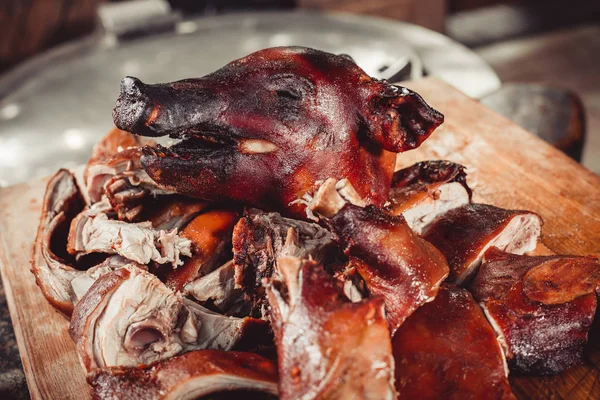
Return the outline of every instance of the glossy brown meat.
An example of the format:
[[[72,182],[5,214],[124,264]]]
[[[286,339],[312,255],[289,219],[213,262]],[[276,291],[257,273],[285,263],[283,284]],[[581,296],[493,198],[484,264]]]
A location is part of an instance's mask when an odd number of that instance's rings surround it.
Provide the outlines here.
[[[443,253],[448,261],[450,268],[449,282],[462,284],[476,273],[484,253],[489,248],[494,246],[511,253],[520,254],[534,250],[541,232],[541,218],[533,212],[517,210],[508,210],[485,204],[470,204],[450,211],[445,214],[431,226],[424,237]]]
[[[432,160],[417,163],[411,166],[395,172],[386,209],[394,215],[403,215],[413,230],[420,235],[425,234],[429,226],[439,217],[450,210],[467,204],[471,201],[472,192],[467,184],[465,166],[444,160]]]
[[[416,235],[408,226],[402,217],[392,216],[373,206],[362,208],[348,203],[328,222],[338,241],[349,256],[356,258],[356,268],[364,280],[370,293],[384,297],[386,308],[386,317],[393,334],[409,315],[422,305],[435,297],[439,286],[448,274],[448,266],[443,256],[430,244]]]
[[[598,284],[598,273],[600,266],[597,259],[586,257],[564,256],[524,256],[505,253],[493,247],[485,253],[485,260],[471,286],[475,298],[480,301],[490,321],[498,333],[500,341],[505,347],[510,369],[516,372],[528,374],[556,374],[582,361],[582,356],[588,333],[596,311],[597,301],[594,291]],[[530,292],[525,291],[524,287],[530,287]],[[552,269],[558,273],[547,273]]]
[[[229,209],[216,208],[201,214],[194,218],[181,232],[182,237],[191,240],[193,255],[178,268],[169,270],[164,279],[167,286],[176,291],[180,291],[185,285],[199,276],[209,273],[224,262],[230,254],[230,248],[232,231],[240,216],[239,212]]]
[[[87,379],[92,389],[92,399],[97,400],[141,400],[182,399],[212,398],[221,392],[233,392],[234,398],[253,399],[270,399],[277,394],[277,369],[273,362],[255,354],[242,352],[229,352],[214,350],[200,350],[187,353],[150,366],[105,368],[97,370],[88,375]]]
[[[353,304],[344,294],[340,284],[329,275],[319,263],[287,256],[277,259],[277,274],[271,279],[266,281],[267,298],[271,307],[271,320],[276,339],[278,358],[280,400],[334,399],[345,400],[391,400],[396,398],[393,380],[393,362],[389,332],[386,324],[382,299],[374,297]]]
[[[233,200],[303,216],[301,204],[289,204],[311,189],[315,182],[331,177],[348,178],[363,198],[381,206],[387,199],[395,162],[395,153],[418,147],[443,120],[443,116],[427,105],[419,95],[407,89],[371,78],[349,58],[307,48],[295,47],[280,47],[262,50],[235,61],[204,77],[165,84],[147,85],[130,76],[121,81],[121,92],[113,113],[115,124],[122,129],[144,136],[168,136],[186,139],[170,148],[145,148],[142,164],[150,176],[162,186],[180,193],[212,201]]]
[[[515,399],[511,392],[507,376],[503,354],[494,332],[480,308],[467,291],[452,285],[442,285],[435,299],[430,303],[425,304],[406,320],[394,337],[392,343],[396,367],[396,388],[401,399],[410,399],[435,400],[439,399],[474,400]]]

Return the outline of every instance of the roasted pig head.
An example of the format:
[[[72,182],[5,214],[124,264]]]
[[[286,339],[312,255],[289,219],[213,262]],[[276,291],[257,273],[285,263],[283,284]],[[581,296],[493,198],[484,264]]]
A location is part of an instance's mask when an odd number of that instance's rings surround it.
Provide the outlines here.
[[[150,366],[120,367],[107,368],[95,371],[86,378],[92,389],[93,399],[146,400],[175,399],[220,399],[219,394],[229,393],[233,396],[225,398],[260,399],[275,399],[277,392],[277,366],[271,361],[255,354],[242,352],[229,352],[213,350],[198,350],[174,357],[170,359]]]
[[[417,310],[398,330],[392,342],[396,366],[396,386],[400,398],[430,400],[443,399],[491,399],[502,400],[515,399],[511,392],[507,376],[506,362],[494,331],[486,319],[482,311],[471,295],[464,289],[451,285],[442,285],[435,299]]]
[[[471,200],[472,192],[467,184],[465,166],[444,160],[432,160],[417,163],[411,166],[395,172],[393,178],[388,202],[385,207],[392,215],[403,215],[409,225],[418,235],[423,235],[434,221],[448,211],[468,204]]]
[[[505,349],[510,368],[517,373],[554,375],[582,361],[584,347],[596,311],[597,301],[595,292],[600,285],[600,263],[597,258],[558,255],[548,256],[527,256],[511,254],[492,248],[486,252],[484,262],[471,286],[474,296],[481,304]]]
[[[295,47],[282,47],[262,50],[235,61],[202,78],[184,80],[171,83],[149,85],[129,76],[121,81],[121,92],[113,113],[114,122],[119,128],[143,136],[168,136],[184,140],[168,148],[146,147],[141,162],[150,177],[165,188],[210,201],[234,200],[300,215],[303,208],[300,204],[288,205],[309,190],[316,181],[331,177],[349,179],[361,196],[370,202],[381,205],[387,200],[395,162],[395,153],[418,147],[443,120],[443,115],[428,106],[419,95],[407,89],[371,78],[349,58],[307,48]]]
[[[393,362],[390,337],[385,318],[384,304],[381,298],[375,297],[355,303],[351,302],[344,293],[340,282],[334,279],[316,262],[291,256],[277,258],[276,275],[266,281],[267,298],[271,308],[271,319],[277,346],[279,374],[279,394],[281,400],[298,399],[391,400],[396,398],[393,380]]]

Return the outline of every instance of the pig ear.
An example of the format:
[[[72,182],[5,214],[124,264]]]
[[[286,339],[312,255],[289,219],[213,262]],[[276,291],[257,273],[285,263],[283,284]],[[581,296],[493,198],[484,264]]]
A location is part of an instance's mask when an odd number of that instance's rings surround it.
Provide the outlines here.
[[[389,84],[382,81],[383,89],[372,100],[372,106],[375,112],[371,114],[376,120],[371,119],[369,135],[371,139],[389,151],[398,153],[418,147],[444,120],[444,116],[426,103],[420,95],[406,88]]]

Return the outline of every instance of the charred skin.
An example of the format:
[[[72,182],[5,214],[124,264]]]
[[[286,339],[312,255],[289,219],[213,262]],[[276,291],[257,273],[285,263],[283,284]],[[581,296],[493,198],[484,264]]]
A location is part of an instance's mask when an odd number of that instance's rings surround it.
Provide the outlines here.
[[[418,147],[443,120],[443,116],[427,105],[419,95],[407,89],[371,78],[348,58],[306,48],[282,47],[263,50],[233,62],[205,77],[164,84],[147,85],[132,77],[123,78],[121,92],[113,113],[115,124],[120,128],[142,136],[169,136],[185,140],[167,149],[163,147],[146,147],[141,162],[148,173],[157,183],[176,192],[211,201],[233,200],[299,215],[304,207],[288,204],[306,193],[316,181],[331,177],[348,179],[363,198],[372,203],[380,205],[386,201],[393,174],[395,153]]]

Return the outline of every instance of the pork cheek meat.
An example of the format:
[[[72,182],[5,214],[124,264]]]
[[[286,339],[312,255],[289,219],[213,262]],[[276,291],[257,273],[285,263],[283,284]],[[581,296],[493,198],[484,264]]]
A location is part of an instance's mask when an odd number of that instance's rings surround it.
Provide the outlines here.
[[[307,211],[321,216],[334,235],[335,240],[354,261],[355,267],[363,279],[369,292],[374,295],[382,296],[385,302],[386,315],[392,335],[409,315],[422,305],[434,298],[441,283],[447,277],[449,269],[446,261],[442,255],[435,247],[412,231],[402,216],[394,216],[372,205],[364,205],[347,181],[337,182],[330,178],[319,187],[314,197],[308,201]]]
[[[542,221],[540,216],[532,212],[519,210],[508,210],[485,204],[470,204],[465,206],[449,211],[431,226],[424,237],[443,253],[448,261],[450,268],[449,282],[458,284],[462,284],[476,273],[486,250],[493,246],[511,253],[521,254],[534,250],[541,232]]]
[[[472,192],[467,184],[465,166],[444,160],[431,160],[417,163],[411,166],[395,172],[392,180],[392,184],[386,209],[393,215],[403,215],[410,227],[419,235],[425,234],[429,226],[444,213],[467,204],[471,201]]]
[[[399,394],[399,398],[431,400],[444,399],[515,399],[511,392],[507,376],[506,362],[494,331],[476,302],[467,290],[451,285],[442,285],[435,299],[431,302],[424,305],[408,318],[395,334],[392,343],[396,366],[396,388]]]
[[[114,123],[120,128],[142,136],[169,136],[185,139],[170,148],[145,146],[141,163],[152,179],[165,189],[210,201],[232,200],[303,217],[303,205],[292,202],[311,189],[315,182],[331,177],[349,179],[362,197],[375,204],[383,205],[387,198],[395,164],[395,153],[418,147],[443,121],[443,115],[433,109],[417,94],[405,88],[371,78],[348,57],[302,47],[278,47],[261,50],[235,61],[204,77],[163,84],[145,84],[135,78],[127,77],[122,80],[120,94],[113,112]]]
[[[597,258],[555,255],[551,256],[528,256],[509,254],[493,248],[486,252],[485,260],[471,286],[475,298],[479,301],[505,349],[510,368],[517,373],[553,375],[582,362],[583,351],[596,310],[597,302],[595,291],[599,285],[600,264]]]
[[[393,380],[393,362],[389,332],[384,315],[384,305],[381,298],[373,298],[353,303],[346,297],[340,283],[329,275],[320,264],[310,260],[302,260],[296,257],[285,256],[277,259],[276,274],[270,279],[266,279],[266,290],[271,312],[271,320],[276,339],[279,374],[279,395],[281,400],[298,399],[392,400],[396,398]]]
[[[128,367],[111,367],[97,370],[88,375],[87,379],[92,389],[92,398],[96,400],[149,400],[172,399],[196,399],[205,397],[218,398],[216,394],[229,392],[241,398],[266,399],[277,398],[269,396],[260,397],[261,394],[276,396],[277,392],[277,368],[273,362],[256,354],[241,352],[210,350],[196,350],[150,366]]]
[[[230,350],[245,346],[249,348],[271,341],[265,321],[228,317],[212,312],[172,291],[152,274],[138,268],[125,267],[103,276],[95,282],[76,306],[71,321],[70,334],[75,343],[80,359],[86,370],[115,366],[134,366],[160,361],[184,352],[201,349]]]

